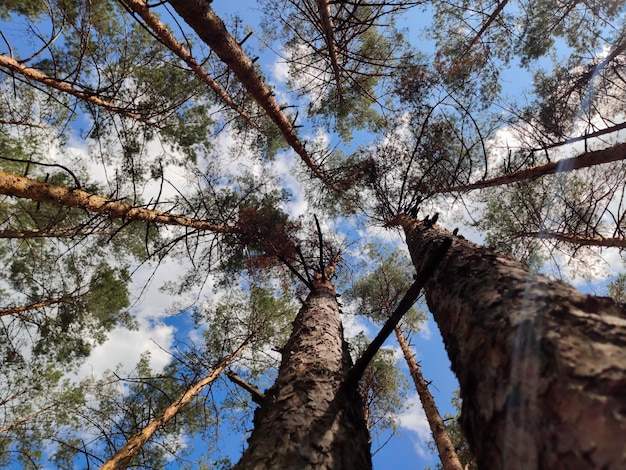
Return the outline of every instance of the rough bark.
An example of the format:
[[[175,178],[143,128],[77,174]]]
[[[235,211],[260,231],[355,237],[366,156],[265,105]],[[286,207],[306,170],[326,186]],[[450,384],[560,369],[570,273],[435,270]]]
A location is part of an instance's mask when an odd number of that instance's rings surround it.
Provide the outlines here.
[[[122,470],[126,469],[132,460],[137,454],[145,443],[160,429],[168,423],[183,408],[195,397],[200,393],[220,375],[228,365],[234,361],[246,348],[249,340],[245,340],[240,347],[231,354],[222,360],[212,369],[210,373],[187,390],[158,416],[128,440],[125,445],[121,448],[106,462],[100,468],[100,470]]]
[[[371,469],[369,437],[364,416],[363,402],[356,386],[346,389],[341,386],[352,364],[343,335],[335,291],[331,283],[316,280],[310,293],[294,322],[291,336],[283,350],[283,357],[276,382],[265,394],[265,400],[255,414],[254,429],[248,441],[250,445],[235,468],[242,469]]]
[[[106,214],[112,217],[127,220],[138,220],[169,225],[176,225],[219,233],[233,233],[233,228],[185,216],[171,214],[159,210],[137,207],[121,200],[114,200],[78,189],[73,189],[41,182],[24,177],[7,173],[0,170],[0,194],[68,207],[75,207],[84,209],[90,212]]]
[[[530,168],[509,173],[491,179],[468,184],[454,186],[434,191],[435,193],[440,194],[455,192],[468,192],[474,190],[505,185],[522,181],[530,180],[551,174],[561,173],[626,159],[626,143],[604,149],[595,151],[586,152],[578,156],[544,164]]]
[[[594,469],[626,469],[624,438],[626,434],[626,311],[609,299],[585,295],[565,283],[529,273],[521,263],[500,253],[457,238],[439,268],[425,285],[427,302],[440,329],[453,369],[459,380],[463,402],[462,424],[481,468],[510,470],[536,468]],[[398,222],[404,227],[411,256],[417,270],[432,245],[451,234],[404,216]]]
[[[428,384],[423,377],[421,370],[400,328],[395,326],[394,331],[401,348],[406,361],[417,392],[421,402],[444,470],[463,470],[462,464],[458,456],[453,443],[448,433],[444,422],[440,414],[433,397],[428,388]]]
[[[286,141],[300,157],[313,174],[331,188],[332,183],[313,160],[298,137],[292,124],[274,97],[273,93],[263,80],[255,68],[253,61],[246,55],[242,48],[229,33],[221,19],[215,13],[210,6],[211,0],[169,0],[169,2],[176,11],[198,35],[232,71],[257,103],[265,110],[267,114],[278,127]]]

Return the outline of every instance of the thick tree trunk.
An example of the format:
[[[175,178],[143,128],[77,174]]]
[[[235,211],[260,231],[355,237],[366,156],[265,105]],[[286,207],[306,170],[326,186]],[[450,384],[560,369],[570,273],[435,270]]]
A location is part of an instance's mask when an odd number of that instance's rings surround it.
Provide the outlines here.
[[[395,327],[394,331],[401,348],[406,361],[417,392],[423,407],[444,470],[463,470],[463,467],[455,449],[454,445],[448,433],[444,422],[440,414],[433,397],[428,388],[428,384],[422,375],[421,370],[417,362],[403,333],[399,327]]]
[[[254,430],[249,440],[249,445],[235,469],[331,469],[336,470],[371,469],[369,437],[366,425],[362,400],[356,387],[350,387],[347,391],[342,385],[351,366],[351,361],[343,335],[336,295],[332,284],[316,281],[312,290],[294,322],[291,336],[283,350],[283,358],[275,385],[266,392],[263,404],[255,413]]]
[[[440,329],[454,371],[459,379],[463,401],[462,424],[481,468],[490,469],[566,468],[571,469],[626,469],[624,441],[626,434],[626,311],[609,299],[585,295],[565,283],[530,274],[521,263],[496,251],[456,238],[444,260],[425,286],[426,298]],[[432,245],[450,233],[403,216],[398,222],[404,227],[411,256],[417,271]]]

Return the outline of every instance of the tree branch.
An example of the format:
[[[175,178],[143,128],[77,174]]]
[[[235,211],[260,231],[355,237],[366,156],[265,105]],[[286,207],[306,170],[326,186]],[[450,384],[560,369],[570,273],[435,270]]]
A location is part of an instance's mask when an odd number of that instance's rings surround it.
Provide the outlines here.
[[[317,164],[313,160],[296,134],[294,127],[275,99],[274,94],[263,81],[256,69],[253,62],[246,54],[236,40],[230,35],[221,19],[217,16],[210,6],[211,1],[167,0],[177,12],[195,31],[198,35],[218,56],[232,71],[254,99],[266,112],[268,116],[278,127],[285,139],[315,176],[321,180],[327,187],[332,188],[332,183]]]
[[[95,94],[82,91],[63,81],[47,75],[36,69],[26,66],[12,58],[0,54],[0,67],[2,67],[27,78],[38,82],[62,92],[72,95],[82,100],[116,113],[151,125],[155,125],[155,123],[147,117],[141,114],[130,111],[101,98]]]
[[[587,246],[609,247],[626,248],[626,238],[616,238],[612,237],[608,238],[598,237],[588,237],[564,233],[547,231],[525,231],[517,234],[518,237],[529,237],[541,239],[550,239],[573,244]]]
[[[160,41],[186,63],[191,69],[205,84],[209,86],[224,103],[244,118],[249,125],[262,132],[262,130],[240,106],[236,104],[228,94],[204,69],[193,57],[190,52],[179,42],[176,39],[167,27],[161,22],[157,16],[150,11],[150,7],[142,0],[122,0],[123,3],[131,10],[140,16],[152,30]]]
[[[119,450],[106,462],[100,468],[100,470],[123,470],[128,466],[134,456],[139,452],[142,447],[159,429],[163,427],[185,406],[196,396],[218,377],[230,363],[244,351],[248,344],[250,337],[241,344],[237,350],[219,362],[215,368],[206,376],[198,382],[192,386],[158,416],[146,426],[127,441],[125,445]]]
[[[626,142],[610,148],[594,151],[584,153],[575,157],[560,160],[556,162],[551,162],[526,169],[508,173],[496,178],[463,185],[458,185],[434,191],[433,194],[443,194],[453,192],[468,192],[473,190],[504,185],[537,178],[551,174],[562,173],[626,159]]]
[[[263,401],[265,397],[264,393],[243,379],[235,373],[229,370],[230,371],[226,371],[226,375],[231,381],[245,390],[251,394],[251,397],[254,402],[262,406]]]
[[[422,269],[417,275],[416,279],[382,328],[376,337],[362,354],[348,374],[343,386],[348,389],[356,384],[361,378],[366,368],[382,345],[393,331],[400,321],[403,315],[410,309],[417,299],[421,290],[432,275],[446,254],[452,243],[452,238],[445,238],[440,245],[433,247],[427,258],[422,265]]]
[[[160,210],[137,207],[125,202],[108,198],[77,189],[71,189],[61,186],[57,186],[4,172],[0,170],[0,194],[68,207],[75,207],[84,209],[90,212],[106,214],[111,217],[129,220],[136,220],[173,225],[182,226],[219,233],[233,233],[235,229],[230,227],[181,215],[170,214]]]

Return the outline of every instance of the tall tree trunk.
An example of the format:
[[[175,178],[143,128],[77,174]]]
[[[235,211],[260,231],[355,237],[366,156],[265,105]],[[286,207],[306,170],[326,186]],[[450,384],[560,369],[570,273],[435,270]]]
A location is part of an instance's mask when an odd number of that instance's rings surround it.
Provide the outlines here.
[[[179,42],[176,39],[167,26],[161,22],[158,16],[151,12],[150,7],[144,0],[121,0],[126,6],[141,17],[162,43],[166,46],[185,62],[198,77],[227,105],[245,119],[249,125],[260,131],[261,129],[241,107],[235,103],[225,90],[207,72],[200,63],[198,63],[187,49]]]
[[[329,187],[333,187],[332,182],[313,159],[296,133],[296,129],[275,98],[274,93],[265,83],[255,67],[253,61],[248,57],[239,43],[231,36],[222,20],[215,13],[211,7],[212,0],[167,0],[172,7],[224,63],[229,67],[251,96],[265,111],[270,119],[276,124],[286,141],[300,157],[313,174]]]
[[[256,411],[254,422],[255,426],[249,441],[249,446],[235,468],[240,469],[371,469],[369,437],[364,416],[363,402],[357,387],[341,387],[352,364],[344,338],[335,291],[331,283],[316,280],[310,293],[294,322],[291,336],[283,350],[283,357],[276,382],[266,393],[262,406]]]
[[[428,388],[428,385],[423,376],[420,368],[403,333],[399,327],[395,327],[394,331],[401,348],[406,361],[417,392],[423,407],[444,470],[463,470],[463,467],[455,449],[454,445],[448,433],[444,422],[435,403],[434,399]]]
[[[340,101],[343,101],[341,87],[342,87],[341,78],[341,73],[338,58],[338,50],[334,33],[334,25],[332,17],[331,9],[329,0],[316,0],[320,19],[320,25],[323,32],[328,51],[330,61],[334,76],[338,96]]]
[[[463,402],[462,424],[481,468],[494,469],[562,468],[575,469],[602,468],[607,469],[626,469],[624,441],[626,434],[626,311],[609,299],[585,295],[565,283],[529,273],[522,264],[512,258],[455,237],[451,248],[425,287],[427,301],[441,332],[453,369],[459,380]],[[410,253],[417,270],[433,245],[450,233],[401,215],[399,222],[404,228]]]
[[[106,462],[100,468],[100,470],[123,470],[127,468],[135,456],[140,452],[142,448],[157,431],[162,428],[184,408],[192,399],[198,395],[220,375],[224,370],[231,363],[247,348],[250,338],[248,338],[240,345],[238,349],[223,359],[203,378],[189,388],[176,400],[160,414],[134,435]]]

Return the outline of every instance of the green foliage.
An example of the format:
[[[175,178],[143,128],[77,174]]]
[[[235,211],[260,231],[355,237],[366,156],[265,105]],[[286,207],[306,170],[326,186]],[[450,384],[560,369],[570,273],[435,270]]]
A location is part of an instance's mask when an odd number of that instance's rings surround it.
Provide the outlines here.
[[[608,295],[614,299],[618,304],[626,304],[626,273],[621,273],[613,280],[607,285]]]
[[[384,96],[388,86],[387,77],[392,74],[406,46],[405,38],[395,26],[394,17],[397,11],[393,6],[356,4],[350,6],[331,3],[331,13],[334,25],[334,46],[338,60],[333,64],[327,38],[316,11],[318,7],[314,1],[298,2],[283,0],[266,5],[264,32],[271,39],[280,39],[285,50],[290,71],[287,86],[308,102],[308,115],[321,121],[329,131],[338,133],[344,141],[350,141],[355,130],[374,129],[385,120],[379,111],[388,103],[379,97]]]
[[[451,400],[452,404],[456,410],[455,416],[445,412],[444,419],[446,429],[454,446],[458,456],[464,469],[469,470],[477,470],[478,466],[467,441],[460,426],[459,421],[461,413],[461,401],[458,390],[456,390]],[[435,443],[431,440],[428,445],[432,453],[437,451]],[[435,466],[435,470],[442,470],[443,466],[438,462]]]
[[[215,94],[116,0],[3,1],[0,7],[0,19],[12,23],[3,33],[4,53],[79,91],[114,105],[110,110],[4,69],[0,75],[0,166],[6,171],[70,188],[79,186],[97,194],[229,227],[231,234],[217,235],[198,230],[116,220],[76,209],[6,197],[0,198],[0,231],[8,237],[0,241],[0,358],[0,430],[0,465],[28,468],[98,466],[224,356],[251,337],[249,354],[231,366],[256,383],[272,381],[279,355],[271,351],[285,344],[296,310],[294,284],[282,262],[293,263],[302,273],[318,263],[317,235],[289,215],[286,207],[296,199],[283,187],[288,179],[274,157],[287,147],[281,133],[226,65],[166,13],[172,31],[261,130],[215,100]],[[333,182],[334,193],[294,165],[294,174],[303,185],[309,211],[334,222],[333,231],[353,215],[365,224],[388,222],[399,213],[417,210],[425,202],[442,207],[435,193],[451,185],[464,184],[496,173],[523,169],[552,158],[552,153],[513,151],[505,162],[488,150],[503,124],[524,134],[523,148],[567,139],[574,132],[621,122],[623,106],[623,51],[605,64],[597,52],[618,52],[623,43],[624,5],[618,0],[504,2],[456,0],[431,4],[435,17],[428,33],[436,41],[434,54],[426,55],[427,41],[412,45],[394,21],[415,2],[330,2],[336,63],[315,0],[265,2],[267,49],[280,50],[289,66],[286,95],[278,86],[273,90],[303,139],[317,129],[331,133],[332,144],[307,142],[307,149]],[[625,219],[612,211],[623,190],[624,172],[617,166],[564,180],[551,178],[483,192],[477,199],[482,212],[476,226],[485,233],[487,242],[526,261],[536,271],[553,248],[523,234],[549,229],[582,236],[600,236],[608,218]],[[146,355],[124,381],[122,369],[74,383],[64,380],[114,328],[132,328],[130,280],[135,268],[167,260],[188,267],[167,285],[175,304],[190,305],[196,328],[169,349],[176,357],[162,370],[152,371]],[[237,430],[248,425],[241,417],[252,407],[232,389],[220,404],[221,382],[212,391],[197,399],[148,444],[132,465],[143,468],[163,468],[173,456],[186,457],[188,438],[202,433],[207,442],[206,460],[198,468],[227,468],[231,462],[212,452],[220,413],[230,414]],[[410,286],[414,268],[404,253],[370,245],[356,281],[346,295],[360,313],[379,324],[386,320]],[[392,429],[406,397],[407,380],[397,370],[392,352],[383,349],[369,366],[361,384],[373,433]],[[517,61],[535,73],[533,94],[521,105],[503,94],[501,73]],[[403,318],[402,329],[416,332],[425,316],[416,306]],[[623,303],[624,274],[609,285],[609,294]],[[466,448],[456,422],[450,420],[451,432],[463,457]],[[218,288],[209,302],[200,300],[213,281]],[[358,336],[353,352],[358,355],[367,341]],[[505,7],[478,37],[499,4]],[[357,136],[365,138],[357,150],[350,143]],[[16,31],[29,31],[28,39],[11,35]],[[167,10],[158,2],[150,5],[154,12]],[[328,242],[324,256],[336,253]],[[557,244],[561,252],[579,252]],[[32,306],[20,312],[10,307]]]
[[[368,316],[375,321],[382,323],[391,315],[411,285],[412,275],[414,268],[404,252],[397,250],[383,249],[377,246],[369,245],[367,253],[369,260],[363,264],[368,273],[358,278],[351,288],[346,293],[346,298],[357,302],[357,313]],[[426,318],[424,313],[414,306],[404,315],[401,325],[403,329],[413,332],[419,331],[420,325]]]
[[[288,338],[291,324],[296,315],[298,306],[294,302],[287,294],[278,295],[276,291],[268,285],[258,284],[253,284],[245,290],[236,288],[228,295],[218,302],[212,302],[202,307],[196,307],[193,312],[196,323],[202,329],[205,342],[202,348],[202,354],[210,354],[219,355],[237,348],[246,338],[250,338],[250,350],[259,352],[265,348],[276,348],[282,346]],[[273,361],[269,362],[261,357],[249,364],[251,374],[256,375],[265,373],[269,365],[275,365]]]
[[[24,390],[7,401],[2,401],[4,424],[9,424],[9,429],[0,434],[0,459],[10,462],[18,458],[24,468],[35,469],[51,463],[60,468],[83,468],[100,465],[125,443],[128,438],[144,427],[181,395],[200,377],[195,373],[204,374],[216,360],[215,356],[200,370],[194,372],[181,362],[174,361],[156,375],[149,367],[149,354],[144,354],[134,369],[124,379],[122,370],[110,371],[100,378],[90,377],[74,383],[60,380],[62,374],[52,369],[45,370],[37,369],[24,382]],[[174,457],[183,461],[194,451],[190,442],[182,442],[180,435],[192,436],[206,432],[216,425],[214,414],[204,395],[195,399],[153,437],[132,462],[140,468],[164,468]],[[203,436],[208,450],[211,446],[210,432]],[[0,397],[4,398],[10,390],[0,388]],[[101,426],[105,421],[109,426]]]
[[[446,73],[454,75],[467,74],[466,79],[474,75],[484,84],[497,83],[501,71],[507,67],[514,58],[519,58],[522,65],[530,67],[539,59],[553,54],[556,48],[568,48],[571,55],[579,57],[591,50],[597,50],[604,35],[623,20],[624,10],[621,2],[596,0],[584,3],[574,0],[563,1],[557,5],[549,0],[530,0],[521,5],[516,2],[505,2],[504,8],[497,11],[502,2],[482,1],[471,5],[465,0],[459,0],[454,2],[437,3],[433,4],[435,11],[434,23],[429,31],[437,40],[437,47],[440,63],[445,64]],[[476,35],[493,14],[493,19],[489,27],[480,36]]]
[[[8,20],[13,12],[14,13],[25,16],[36,17],[44,12],[45,12],[45,4],[37,0],[4,0],[0,6],[0,19],[4,20]]]
[[[378,438],[387,431],[396,432],[398,414],[404,409],[409,388],[409,379],[399,371],[393,350],[383,348],[379,350],[366,369],[359,384],[360,391],[364,399],[368,428],[373,437]],[[366,348],[370,341],[362,333],[356,337],[350,340],[350,348],[353,356],[358,357]]]

